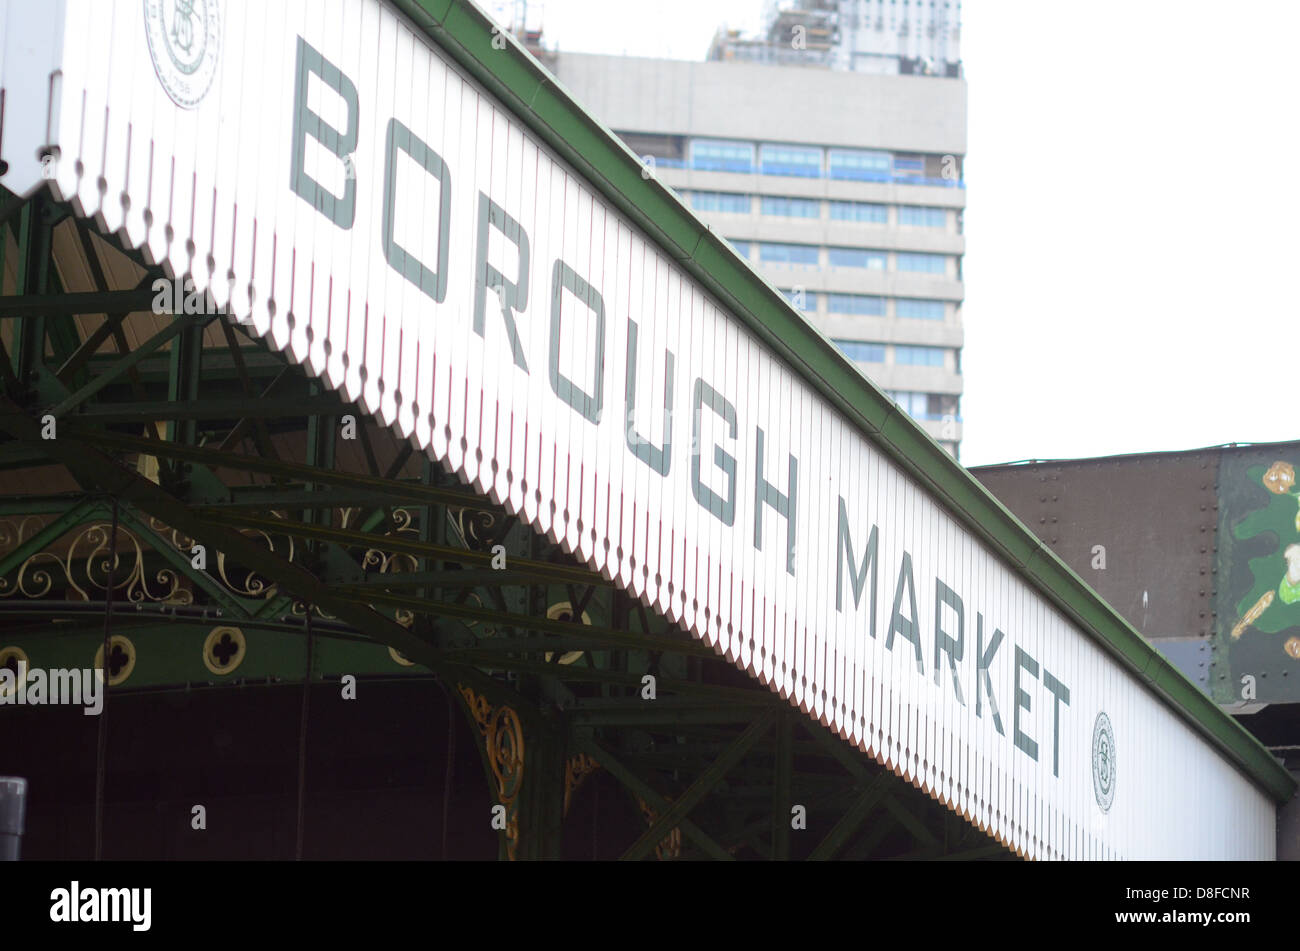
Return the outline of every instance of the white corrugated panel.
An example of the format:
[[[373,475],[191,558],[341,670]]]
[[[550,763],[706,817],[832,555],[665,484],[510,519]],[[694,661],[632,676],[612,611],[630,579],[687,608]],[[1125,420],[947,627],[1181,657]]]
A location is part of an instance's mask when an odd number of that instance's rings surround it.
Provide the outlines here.
[[[1038,857],[1272,857],[1274,809],[1268,797],[951,516],[509,112],[394,11],[374,0],[274,3],[197,0],[187,20],[169,3],[67,1],[63,4],[3,3],[6,185],[23,194],[38,184],[37,146],[57,143],[55,192],[176,273],[188,272],[271,342],[488,494],[897,772],[1026,855]],[[635,411],[628,413],[628,358],[635,326]],[[502,294],[484,288],[479,254],[501,278]],[[1094,744],[1094,728],[1104,712],[1112,729]],[[51,132],[34,119],[48,104]],[[874,560],[861,573],[874,532]],[[50,101],[49,74],[62,69]]]

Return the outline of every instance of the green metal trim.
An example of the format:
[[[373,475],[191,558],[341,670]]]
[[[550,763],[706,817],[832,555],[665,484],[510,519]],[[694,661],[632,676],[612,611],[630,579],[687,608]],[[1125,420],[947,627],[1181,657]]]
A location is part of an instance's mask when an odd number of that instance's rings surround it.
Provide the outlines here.
[[[1268,750],[1153,648],[952,457],[878,389],[774,289],[653,176],[644,178],[641,160],[573,98],[546,69],[470,0],[393,0],[425,32],[687,270],[850,421],[998,555],[1005,560],[1238,767],[1281,803],[1290,799],[1298,784]],[[505,48],[493,48],[493,37],[504,37]]]

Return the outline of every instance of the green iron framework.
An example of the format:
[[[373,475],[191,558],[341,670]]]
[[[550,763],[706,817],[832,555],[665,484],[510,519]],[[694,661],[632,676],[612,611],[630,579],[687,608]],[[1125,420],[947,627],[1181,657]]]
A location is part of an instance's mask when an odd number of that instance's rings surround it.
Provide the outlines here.
[[[501,858],[555,858],[567,813],[585,778],[600,769],[619,782],[646,822],[638,838],[619,845],[625,858],[766,858],[1011,857],[1009,850],[835,736],[480,496],[221,314],[156,314],[154,282],[166,276],[41,193],[25,201],[4,193],[0,213],[0,666],[107,667],[110,692],[244,688],[356,678],[435,677],[456,694],[479,739],[489,800],[504,808]]]

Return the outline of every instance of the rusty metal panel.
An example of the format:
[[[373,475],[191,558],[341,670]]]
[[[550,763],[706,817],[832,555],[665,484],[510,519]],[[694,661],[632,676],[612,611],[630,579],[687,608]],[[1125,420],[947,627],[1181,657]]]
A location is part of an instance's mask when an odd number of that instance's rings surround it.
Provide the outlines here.
[[[1265,445],[1215,447],[1195,451],[976,468],[970,471],[1140,631],[1221,704],[1300,701],[1300,493],[1294,476],[1300,465],[1300,442]]]
[[[799,375],[435,44],[380,2],[195,4],[183,71],[155,49],[174,40],[162,5],[110,3],[64,0],[58,66],[54,192],[175,274],[187,272],[257,334],[583,561],[677,622],[804,711],[1024,855],[1038,857],[1272,857],[1273,803],[1173,709],[1110,655]],[[48,96],[47,76],[0,72],[0,80]],[[1234,829],[1211,842],[1186,833],[1196,828]]]
[[[1151,639],[1209,637],[1214,631],[1215,534],[1216,530],[1218,450],[1194,453],[1158,454],[970,469],[972,473],[1143,635]]]

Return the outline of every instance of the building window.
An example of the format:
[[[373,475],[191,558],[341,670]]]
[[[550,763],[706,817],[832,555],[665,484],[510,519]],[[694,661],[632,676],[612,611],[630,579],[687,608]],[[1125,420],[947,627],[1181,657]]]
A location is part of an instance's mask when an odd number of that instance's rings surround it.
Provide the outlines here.
[[[919,392],[890,390],[885,393],[892,399],[906,412],[915,419],[925,419],[928,415],[928,394]]]
[[[945,348],[925,346],[912,346],[894,345],[895,364],[902,365],[941,367],[945,366]]]
[[[804,290],[800,291],[783,288],[780,292],[792,306],[805,312],[815,313],[818,308],[818,293]]]
[[[904,226],[947,228],[947,209],[936,207],[913,206],[904,205],[899,207],[899,225]]]
[[[885,356],[885,349],[883,345],[851,340],[834,340],[833,342],[851,361],[858,362],[883,363]]]
[[[747,173],[753,171],[754,161],[754,148],[752,144],[711,140],[696,140],[691,143],[691,162],[694,169],[704,170]]]
[[[888,182],[891,178],[892,164],[892,157],[890,153],[858,150],[832,149],[829,153],[829,174],[831,178],[866,181]]]
[[[943,301],[904,298],[896,300],[896,315],[901,318],[936,320],[943,320],[945,316],[945,305]]]
[[[829,248],[829,263],[831,267],[843,267],[866,268],[876,270],[886,270],[886,255],[882,252],[862,249],[844,248]]]
[[[942,275],[947,274],[947,255],[913,252],[898,252],[897,257],[897,267],[899,271],[914,272]]]
[[[892,162],[894,179],[900,179],[923,178],[925,170],[923,157],[919,155],[895,155]]]
[[[734,248],[739,255],[747,259],[750,257],[751,242],[727,238],[725,240]]]
[[[874,296],[854,294],[828,293],[828,313],[867,316],[884,316],[885,311],[883,298]]]
[[[822,148],[763,144],[760,149],[760,160],[762,174],[820,178],[822,173]]]
[[[819,250],[817,246],[809,245],[773,243],[759,243],[760,261],[767,263],[779,263],[816,266],[819,262]]]
[[[761,201],[762,214],[767,215],[806,218],[820,218],[820,201],[815,199],[764,196]]]
[[[716,192],[704,192],[696,191],[691,193],[691,205],[693,209],[701,211],[749,214],[752,209],[752,203],[751,196],[744,194]]]
[[[886,205],[862,202],[844,201],[830,201],[830,219],[860,222],[879,223],[883,224],[888,222],[888,210]]]

